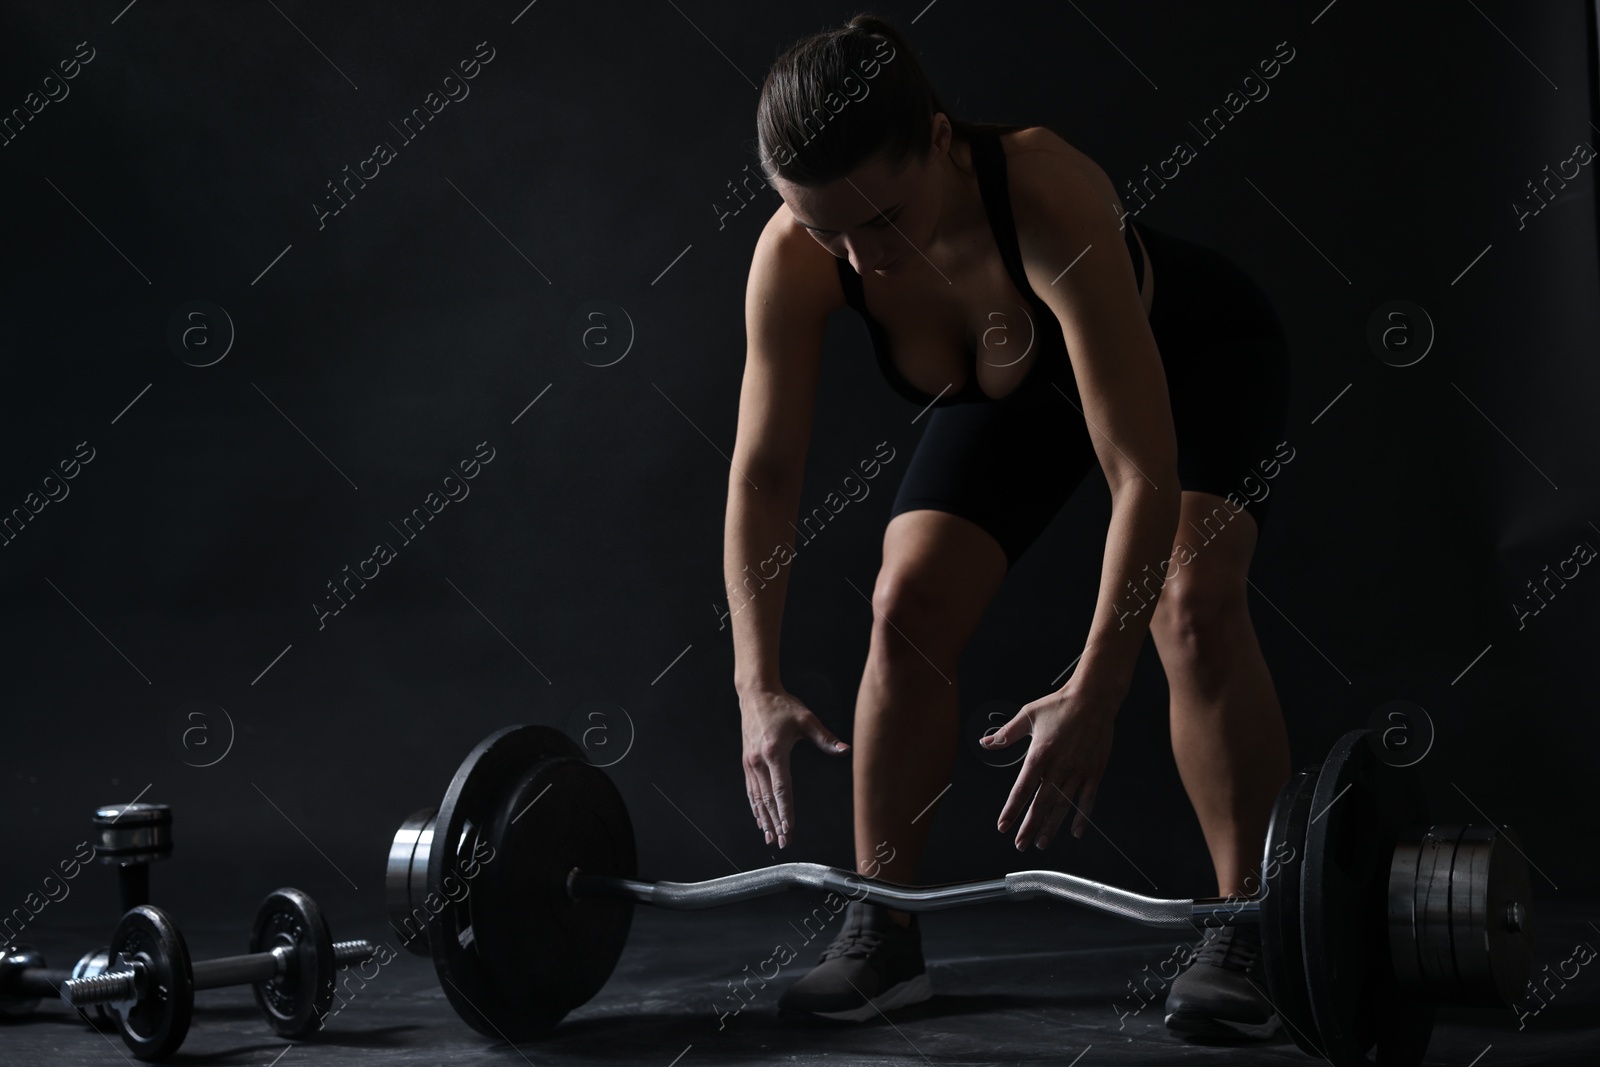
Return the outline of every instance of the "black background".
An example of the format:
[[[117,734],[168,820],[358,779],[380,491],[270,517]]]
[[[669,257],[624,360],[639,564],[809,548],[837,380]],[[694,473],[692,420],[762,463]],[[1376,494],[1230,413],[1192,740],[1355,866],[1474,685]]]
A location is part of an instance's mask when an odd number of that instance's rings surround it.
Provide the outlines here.
[[[694,880],[772,862],[745,804],[729,630],[720,627],[722,526],[742,364],[744,280],[773,192],[727,218],[729,187],[753,167],[756,89],[775,54],[798,36],[843,21],[853,7],[717,3],[179,4],[8,5],[0,93],[7,114],[84,40],[96,57],[0,154],[5,263],[1,511],[10,513],[84,440],[96,458],[0,552],[5,624],[2,912],[17,906],[86,835],[93,806],[142,796],[174,805],[178,854],[155,873],[155,897],[178,913],[248,915],[268,888],[298,884],[337,915],[381,921],[383,859],[399,820],[438,798],[460,758],[487,732],[513,722],[605,725],[596,753],[631,802],[646,876]],[[972,5],[880,6],[911,38],[949,106],[967,118],[1049,123],[1123,183],[1186,139],[1200,151],[1140,217],[1240,261],[1276,301],[1294,347],[1291,446],[1252,573],[1251,608],[1302,765],[1395,698],[1420,703],[1437,729],[1422,769],[1445,815],[1509,822],[1521,832],[1540,893],[1581,893],[1600,884],[1592,837],[1597,734],[1593,677],[1600,581],[1586,569],[1520,631],[1510,604],[1581,540],[1596,545],[1597,263],[1592,165],[1520,230],[1511,202],[1582,140],[1594,145],[1589,18],[1579,2]],[[848,738],[886,512],[922,425],[876,373],[863,325],[845,313],[830,331],[802,508],[814,507],[884,441],[897,452],[864,501],[847,506],[794,562],[782,645],[785,682]],[[1021,859],[992,825],[1016,772],[984,766],[968,738],[919,875],[931,883],[1049,865],[1163,896],[1213,893],[1209,861],[1169,753],[1164,677],[1147,643],[1088,836]],[[1109,507],[1103,480],[1093,475],[1008,580],[961,664],[964,715],[1042,696],[1079,652],[1090,617]],[[797,839],[783,857],[851,865],[849,764],[797,749]],[[1369,315],[1397,298],[1425,307],[1438,337],[1421,363],[1391,367],[1364,340]],[[173,313],[196,299],[224,307],[238,335],[223,360],[188,366],[166,338]],[[1284,40],[1296,56],[1212,144],[1190,129]],[[496,457],[411,545],[390,531],[483,441]],[[485,40],[495,59],[409,144],[391,129]],[[385,539],[400,554],[324,628],[312,605]],[[382,140],[397,158],[320,230],[313,205]],[[114,914],[114,878],[91,870],[34,922]],[[575,338],[602,320],[610,347]]]

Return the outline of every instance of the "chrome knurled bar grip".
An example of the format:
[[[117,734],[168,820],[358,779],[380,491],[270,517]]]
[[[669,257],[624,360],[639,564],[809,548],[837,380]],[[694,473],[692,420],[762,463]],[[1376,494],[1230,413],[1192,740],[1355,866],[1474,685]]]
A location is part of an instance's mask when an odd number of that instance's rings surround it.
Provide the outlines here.
[[[1194,929],[1197,920],[1215,916],[1226,922],[1256,922],[1260,901],[1253,898],[1206,898],[1171,900],[1150,897],[1061,872],[1045,870],[1014,872],[1000,879],[924,887],[911,887],[881,881],[838,868],[812,863],[792,862],[693,883],[643,881],[616,877],[585,874],[575,868],[567,877],[569,896],[623,899],[675,910],[711,908],[795,889],[834,891],[854,899],[913,912],[940,910],[989,901],[1046,898],[1063,899],[1148,926],[1172,929]]]

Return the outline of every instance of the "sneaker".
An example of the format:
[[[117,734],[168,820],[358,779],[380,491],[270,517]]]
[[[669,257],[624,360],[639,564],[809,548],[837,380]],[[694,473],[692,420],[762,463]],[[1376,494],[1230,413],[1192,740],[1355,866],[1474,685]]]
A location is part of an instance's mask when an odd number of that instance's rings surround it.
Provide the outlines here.
[[[1173,980],[1165,1005],[1165,1024],[1169,1029],[1189,1035],[1214,1038],[1270,1038],[1280,1027],[1279,1017],[1264,994],[1265,980],[1260,961],[1260,929],[1253,924],[1212,927],[1188,968]]]
[[[902,927],[893,920],[885,907],[854,900],[847,905],[844,924],[836,938],[822,951],[818,965],[788,988],[778,1000],[779,1015],[791,1018],[814,1018],[858,1022],[877,1017],[882,1012],[928,1000],[932,993],[922,954],[918,918],[914,913],[908,926]]]

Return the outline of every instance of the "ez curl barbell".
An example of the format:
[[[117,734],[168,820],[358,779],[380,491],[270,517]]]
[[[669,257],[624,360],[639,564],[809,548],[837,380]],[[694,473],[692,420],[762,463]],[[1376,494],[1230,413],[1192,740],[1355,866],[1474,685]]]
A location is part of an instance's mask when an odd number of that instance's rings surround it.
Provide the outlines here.
[[[1019,871],[997,879],[926,887],[904,886],[813,863],[787,863],[694,883],[638,881],[634,833],[621,794],[571,739],[549,726],[523,725],[499,729],[474,748],[455,774],[439,807],[416,812],[401,825],[390,846],[386,882],[391,922],[414,952],[431,956],[446,996],[461,1019],[485,1035],[520,1042],[547,1031],[602,988],[620,957],[636,903],[682,911],[719,906],[794,889],[830,890],[872,903],[920,913],[1000,900],[1063,899],[1145,926],[1198,931],[1200,923],[1259,923],[1270,998],[1300,1049],[1339,1065],[1379,1062],[1407,1067],[1422,1062],[1440,1004],[1507,1005],[1526,983],[1531,967],[1531,891],[1527,866],[1509,828],[1433,825],[1415,772],[1383,759],[1376,730],[1356,730],[1342,736],[1322,763],[1292,775],[1275,802],[1264,846],[1261,891],[1244,898],[1158,899],[1051,869]]]

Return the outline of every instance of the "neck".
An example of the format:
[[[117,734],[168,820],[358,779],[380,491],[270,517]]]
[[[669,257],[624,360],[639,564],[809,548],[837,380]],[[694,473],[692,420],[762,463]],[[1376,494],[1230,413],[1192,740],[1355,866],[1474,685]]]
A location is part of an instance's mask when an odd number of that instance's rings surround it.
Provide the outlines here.
[[[987,216],[973,165],[970,141],[963,137],[953,137],[949,146],[937,162],[938,183],[941,201],[938,219],[930,236],[928,254],[936,260],[958,260],[968,243],[962,238],[976,227],[987,230]],[[942,257],[934,255],[935,250],[945,253]]]

